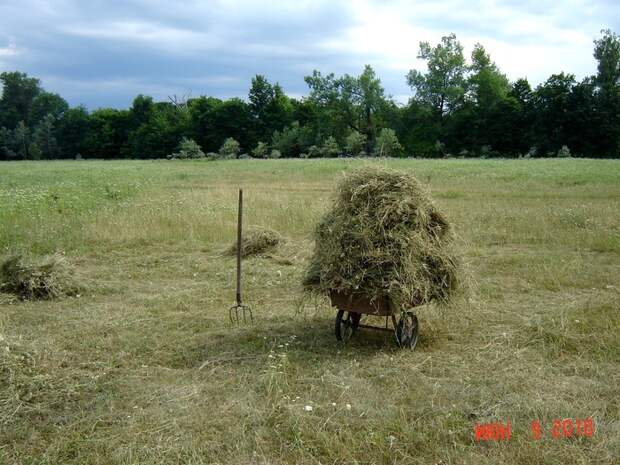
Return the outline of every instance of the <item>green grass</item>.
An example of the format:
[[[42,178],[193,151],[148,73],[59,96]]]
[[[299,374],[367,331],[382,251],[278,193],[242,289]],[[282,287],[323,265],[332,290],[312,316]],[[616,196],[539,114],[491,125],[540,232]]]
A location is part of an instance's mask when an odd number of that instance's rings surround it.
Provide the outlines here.
[[[416,173],[454,223],[472,284],[469,298],[449,308],[420,308],[421,338],[415,352],[398,350],[390,337],[362,331],[346,346],[339,345],[332,334],[335,311],[322,302],[300,305],[300,277],[312,245],[310,232],[327,203],[339,173],[366,162],[346,160],[40,162],[0,164],[0,251],[36,254],[62,253],[80,272],[85,290],[79,297],[25,303],[0,293],[0,464],[136,464],[140,463],[245,464],[612,464],[620,454],[620,377],[620,161],[566,160],[393,160],[376,162]],[[276,230],[288,239],[278,254],[287,261],[255,257],[244,262],[244,296],[254,309],[255,326],[230,327],[226,313],[234,298],[234,259],[221,254],[235,237],[237,188],[245,187],[246,223]],[[596,429],[592,438],[551,439],[553,419],[593,417]],[[513,439],[500,443],[476,443],[473,434],[474,423],[511,420]],[[541,420],[545,436],[540,442],[530,438],[530,422]]]

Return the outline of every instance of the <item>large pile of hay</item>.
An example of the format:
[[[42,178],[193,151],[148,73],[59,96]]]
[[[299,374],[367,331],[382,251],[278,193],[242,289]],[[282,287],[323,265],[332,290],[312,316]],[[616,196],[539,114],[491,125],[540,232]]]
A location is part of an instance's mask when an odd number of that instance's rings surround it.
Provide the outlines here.
[[[386,297],[397,306],[419,305],[433,301],[446,302],[456,288],[458,263],[452,244],[452,237],[447,220],[436,208],[425,191],[413,176],[396,171],[376,168],[362,168],[349,173],[341,180],[333,205],[322,218],[315,231],[315,250],[304,279],[304,287],[311,292],[326,294],[333,290],[348,294],[362,295],[373,300]]]
[[[25,300],[44,299],[51,299],[66,295],[75,295],[79,290],[73,270],[61,255],[55,254],[43,258],[37,261],[25,259],[22,255],[13,255],[5,259],[0,265],[0,292],[11,293]]]

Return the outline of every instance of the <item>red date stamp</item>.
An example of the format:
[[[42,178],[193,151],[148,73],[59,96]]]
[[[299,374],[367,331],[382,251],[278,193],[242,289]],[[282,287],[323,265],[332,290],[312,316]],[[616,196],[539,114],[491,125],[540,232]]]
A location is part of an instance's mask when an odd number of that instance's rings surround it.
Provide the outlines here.
[[[561,420],[557,419],[553,420],[552,426],[550,432],[551,437],[554,439],[574,437],[592,437],[594,433],[594,423],[591,417],[586,419],[565,419]],[[541,439],[544,434],[540,421],[536,420],[531,424],[533,438],[537,440]]]
[[[582,419],[557,419],[553,420],[550,428],[545,426],[538,420],[531,421],[531,436],[533,440],[540,440],[545,437],[549,437],[555,439],[577,437],[592,437],[595,431],[595,425],[592,418]],[[505,424],[500,422],[480,424],[474,424],[474,435],[476,442],[485,441],[503,441],[510,440],[512,432],[509,419]]]
[[[510,422],[509,419],[505,425],[499,422],[482,424],[475,424],[474,429],[475,437],[476,441],[491,441],[510,440],[511,434],[511,429]]]

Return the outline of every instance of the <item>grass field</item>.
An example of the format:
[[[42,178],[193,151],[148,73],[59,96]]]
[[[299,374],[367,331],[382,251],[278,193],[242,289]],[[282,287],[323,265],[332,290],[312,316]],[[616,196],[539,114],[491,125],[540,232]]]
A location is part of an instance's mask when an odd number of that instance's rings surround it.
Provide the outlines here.
[[[299,279],[312,246],[310,234],[341,172],[367,162],[350,160],[42,162],[0,164],[0,249],[6,253],[23,250],[36,256],[60,252],[77,268],[84,289],[80,296],[51,301],[21,301],[0,293],[0,464],[446,464],[613,464],[620,455],[620,161],[564,160],[395,160],[376,162],[414,172],[455,224],[471,283],[469,297],[448,308],[420,308],[421,339],[415,352],[398,350],[389,336],[361,331],[346,347],[337,343],[333,334],[334,310],[321,302],[300,304]],[[276,257],[245,260],[245,299],[252,305],[257,322],[252,326],[230,327],[227,310],[234,299],[234,260],[221,254],[235,236],[237,187],[245,188],[246,223],[271,227],[288,238]],[[593,437],[551,438],[553,420],[591,418],[596,425]],[[508,442],[475,442],[474,424],[510,420],[513,435]],[[540,419],[544,437],[532,439],[531,421]]]

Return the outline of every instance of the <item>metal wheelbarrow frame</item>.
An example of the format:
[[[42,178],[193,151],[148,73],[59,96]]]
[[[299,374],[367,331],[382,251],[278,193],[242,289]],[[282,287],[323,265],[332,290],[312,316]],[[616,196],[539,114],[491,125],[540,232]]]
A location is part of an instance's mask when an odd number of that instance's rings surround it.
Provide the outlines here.
[[[419,323],[417,317],[413,311],[405,311],[401,309],[394,309],[390,302],[388,296],[372,300],[362,295],[348,294],[333,290],[329,294],[332,305],[338,309],[335,321],[335,334],[338,341],[347,342],[356,331],[361,328],[393,333],[397,343],[400,347],[414,349],[417,343],[419,334]],[[378,316],[385,317],[385,326],[378,326],[361,324],[362,315]],[[412,309],[417,305],[411,304]]]

